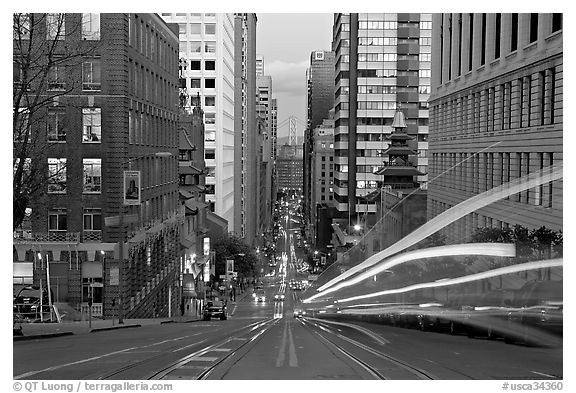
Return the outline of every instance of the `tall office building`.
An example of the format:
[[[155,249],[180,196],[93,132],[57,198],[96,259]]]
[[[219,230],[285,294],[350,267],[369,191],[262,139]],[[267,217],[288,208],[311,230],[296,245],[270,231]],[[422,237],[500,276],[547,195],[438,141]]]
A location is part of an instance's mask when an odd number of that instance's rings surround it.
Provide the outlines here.
[[[264,76],[264,57],[261,55],[256,55],[256,76]]]
[[[234,112],[235,127],[234,131],[235,145],[234,155],[235,159],[234,181],[235,187],[234,203],[235,209],[234,232],[239,236],[245,239],[248,244],[253,244],[259,228],[258,220],[259,216],[259,196],[258,185],[260,180],[259,171],[260,170],[258,120],[256,114],[256,26],[257,21],[256,14],[250,13],[237,13],[235,17],[235,77],[234,82],[236,98]]]
[[[301,191],[302,187],[302,177],[303,173],[302,166],[303,150],[301,145],[291,145],[285,144],[280,147],[277,162],[278,190],[290,191],[288,190],[297,191]]]
[[[270,159],[271,165],[268,166],[268,173],[267,177],[270,182],[268,191],[271,199],[271,201],[275,201],[277,193],[276,157],[277,136],[278,124],[278,106],[277,99],[273,98],[272,97],[270,110],[271,120],[271,125],[269,138],[268,143],[269,147],[268,150],[268,154]],[[270,212],[272,215],[273,202],[270,207]]]
[[[334,174],[333,170],[334,162],[334,118],[324,119],[324,121],[314,129],[313,139],[314,143],[310,160],[311,164],[310,168],[311,182],[311,198],[310,203],[311,209],[310,222],[315,224],[310,226],[310,237],[315,240],[314,244],[316,244],[318,239],[317,233],[324,231],[328,232],[330,227],[321,228],[319,222],[318,211],[321,206],[328,206],[333,199],[333,178]]]
[[[562,14],[462,14],[434,14],[433,27],[433,59],[432,92],[430,100],[430,151],[431,156],[430,179],[428,201],[428,217],[432,218],[449,208],[475,195],[551,165],[561,165],[563,160],[563,47]],[[450,242],[466,241],[478,227],[507,228],[519,224],[532,230],[544,226],[554,230],[562,229],[563,195],[563,180],[558,180],[503,199],[464,217],[445,229],[445,234]]]
[[[234,221],[234,111],[235,93],[234,84],[235,32],[235,21],[234,14],[196,13],[162,13],[162,18],[168,22],[178,23],[179,27],[179,36],[180,44],[179,57],[183,60],[185,74],[184,83],[191,101],[185,105],[190,109],[200,103],[204,111],[205,133],[205,159],[208,172],[206,179],[207,200],[216,214],[227,220],[230,229],[235,228]],[[199,93],[201,103],[194,102]]]
[[[406,120],[406,133],[413,137],[409,147],[418,152],[418,157],[410,163],[423,173],[427,173],[428,103],[430,84],[432,14],[361,14],[335,14],[333,48],[335,54],[335,127],[334,131],[335,155],[334,205],[342,217],[347,217],[349,225],[360,218],[364,220],[374,219],[377,206],[364,197],[376,190],[381,176],[375,174],[388,160],[384,153],[391,143],[386,137],[392,133],[392,125],[396,109],[400,108]],[[427,175],[415,176],[415,180],[425,184]]]
[[[177,309],[181,222],[183,217],[178,200],[178,26],[165,23],[157,14],[16,14],[14,21],[14,109],[28,114],[23,129],[14,123],[14,153],[44,170],[48,180],[32,197],[29,204],[29,227],[17,229],[14,235],[14,283],[49,286],[54,294],[53,302],[72,317],[76,311],[91,312],[94,316],[138,318],[170,315],[168,311]],[[34,142],[26,148],[20,144],[17,131],[29,132]],[[34,95],[48,99],[32,108],[28,107]],[[47,78],[43,78],[27,79],[37,72]],[[48,57],[59,58],[59,62],[48,64]],[[30,58],[30,47],[37,56]],[[26,63],[35,57],[36,63]]]
[[[316,222],[312,219],[314,204],[312,195],[314,184],[312,178],[312,165],[311,158],[313,153],[314,141],[314,132],[315,128],[322,124],[324,119],[328,119],[330,110],[332,110],[334,105],[334,67],[335,61],[334,52],[328,51],[313,51],[310,56],[310,66],[306,71],[307,93],[307,122],[304,138],[304,159],[303,163],[304,167],[303,190],[304,219],[307,221]]]

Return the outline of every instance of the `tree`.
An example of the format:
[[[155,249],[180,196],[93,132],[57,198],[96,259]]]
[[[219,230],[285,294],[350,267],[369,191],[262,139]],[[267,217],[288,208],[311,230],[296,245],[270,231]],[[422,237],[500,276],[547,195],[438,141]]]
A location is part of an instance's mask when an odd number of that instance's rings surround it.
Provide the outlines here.
[[[61,182],[66,170],[65,161],[59,161],[49,169],[46,163],[50,154],[56,152],[58,144],[50,142],[66,140],[66,123],[65,116],[59,120],[52,116],[50,110],[57,109],[67,95],[78,89],[82,82],[82,74],[83,59],[94,54],[99,42],[90,38],[83,40],[80,32],[86,33],[86,29],[82,29],[83,24],[90,22],[93,14],[29,14],[15,13],[13,17],[13,230],[19,228],[32,201],[45,194],[49,182]]]
[[[231,259],[235,260],[234,268],[240,278],[245,277],[254,277],[256,274],[256,267],[258,259],[254,249],[237,236],[227,234],[214,240],[213,248],[215,252],[215,269],[217,278],[218,277],[226,272],[226,260]]]

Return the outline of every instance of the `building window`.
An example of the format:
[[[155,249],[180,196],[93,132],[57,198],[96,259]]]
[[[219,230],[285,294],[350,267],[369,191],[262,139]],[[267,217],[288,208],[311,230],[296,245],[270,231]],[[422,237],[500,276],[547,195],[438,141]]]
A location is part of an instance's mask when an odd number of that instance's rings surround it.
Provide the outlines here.
[[[83,193],[101,193],[101,159],[83,159],[83,171],[84,175],[83,186]]]
[[[47,40],[63,40],[65,37],[65,15],[60,13],[47,13],[46,16],[46,24]]]
[[[30,115],[28,108],[18,108],[18,113],[15,117],[14,130],[13,129],[14,134],[13,136],[15,141],[23,142],[31,140]],[[16,111],[15,107],[13,111]]]
[[[67,214],[66,209],[54,209],[49,211],[48,218],[48,231],[67,231]]]
[[[211,107],[215,106],[215,97],[213,96],[206,96],[205,99],[205,106],[209,106]]]
[[[48,90],[65,90],[66,86],[65,79],[65,66],[62,64],[54,64],[49,70],[47,74],[47,84]]]
[[[200,41],[190,41],[190,52],[195,53],[199,53],[201,52],[202,44]],[[199,67],[198,70],[200,69]],[[199,64],[199,61],[198,62]]]
[[[82,108],[83,120],[83,142],[93,142],[100,143],[101,139],[101,108]]]
[[[422,78],[430,78],[431,76],[431,70],[423,69],[424,70],[419,70],[419,77]]]
[[[84,231],[102,231],[102,220],[101,209],[93,208],[85,208],[83,214],[83,227]]]
[[[205,124],[215,124],[215,113],[205,113]]]
[[[13,27],[13,38],[16,40],[30,40],[30,14],[24,13],[21,14],[15,13],[13,17],[14,22]]]
[[[83,90],[101,90],[101,63],[100,59],[96,58],[92,58],[90,59],[84,59],[83,64],[82,72]]]
[[[518,19],[519,15],[518,13],[514,13],[512,14],[511,43],[511,52],[513,52],[517,50],[518,40]]]
[[[191,88],[200,88],[201,86],[201,79],[199,78],[191,78]]]
[[[502,14],[497,12],[496,17],[496,22],[495,43],[495,47],[494,58],[497,59],[500,57],[500,45],[501,25],[501,18]]]
[[[205,159],[215,159],[215,150],[211,149],[207,149],[206,151],[205,149]]]
[[[49,142],[66,142],[66,131],[64,127],[64,112],[60,111],[49,111],[47,118],[47,138]]]
[[[473,45],[474,39],[473,41],[474,23],[474,14],[470,13],[469,16],[469,31],[468,52],[468,71],[471,71],[473,66],[473,49],[474,51]]]
[[[563,16],[563,14],[561,13],[553,13],[552,16],[552,31],[553,33],[557,31],[562,30]]]
[[[201,61],[197,60],[191,60],[190,65],[190,69],[196,71],[201,69]]]
[[[205,61],[205,70],[211,70],[211,71],[215,70],[215,61],[213,60],[209,60]]]
[[[100,13],[82,13],[82,38],[85,40],[100,40]]]
[[[215,88],[215,79],[213,78],[207,78],[204,80],[205,86],[205,88]]]
[[[216,43],[214,42],[205,42],[205,46],[204,52],[207,53],[216,53]]]
[[[212,35],[216,34],[216,25],[214,24],[205,24],[205,34],[208,35]]]
[[[66,159],[62,158],[48,158],[48,193],[66,193]]]
[[[186,41],[180,41],[179,44],[179,52],[185,53],[187,52],[187,48],[188,42]]]
[[[205,141],[208,142],[214,142],[216,139],[216,132],[214,131],[206,131],[205,134]]]
[[[481,45],[481,58],[480,65],[484,65],[485,64],[486,56],[486,46],[487,24],[487,14],[483,12],[482,16]]]
[[[538,38],[538,13],[531,13],[530,16],[530,28],[529,41],[530,43],[535,42]]]
[[[201,24],[199,23],[191,23],[190,26],[190,34],[201,34]]]
[[[423,30],[431,30],[432,28],[432,22],[430,21],[420,21],[420,29]]]

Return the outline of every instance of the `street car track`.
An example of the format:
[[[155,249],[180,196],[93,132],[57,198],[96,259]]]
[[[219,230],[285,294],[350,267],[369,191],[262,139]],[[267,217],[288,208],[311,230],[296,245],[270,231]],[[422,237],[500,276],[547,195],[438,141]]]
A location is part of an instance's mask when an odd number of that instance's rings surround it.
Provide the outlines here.
[[[206,341],[205,339],[183,347],[175,345],[168,348],[170,352],[163,352],[157,355],[153,356],[134,362],[100,375],[96,379],[100,380],[115,379],[123,379],[122,374],[141,366],[145,366],[164,357],[169,356],[178,351],[194,345],[199,345]],[[203,349],[182,357],[175,361],[170,361],[168,366],[164,366],[159,370],[155,370],[143,379],[160,379],[154,377],[161,373],[172,368],[176,368],[175,366],[185,360],[195,356],[207,348]],[[269,322],[266,320],[251,323],[239,329],[239,333],[246,330],[251,331],[259,327],[263,324]],[[230,340],[230,338],[228,338],[207,347],[208,348],[216,347]]]
[[[440,379],[430,372],[405,362],[394,357],[379,350],[377,350],[355,340],[338,333],[327,323],[312,319],[303,318],[299,320],[304,324],[311,325],[325,333],[330,335],[334,338],[334,336],[353,345],[354,347],[385,361],[388,367],[392,365],[411,376],[421,380],[433,380]],[[376,371],[381,377],[381,379],[393,379],[378,371],[379,367],[375,364],[368,364],[367,366]],[[343,348],[343,346],[336,344],[334,339],[330,339],[325,338],[331,345],[335,345],[341,350],[351,354],[352,351]],[[321,333],[317,332],[316,333],[321,336]],[[369,362],[361,361],[365,364]],[[357,358],[357,355],[352,355]],[[404,377],[401,379],[408,379]]]

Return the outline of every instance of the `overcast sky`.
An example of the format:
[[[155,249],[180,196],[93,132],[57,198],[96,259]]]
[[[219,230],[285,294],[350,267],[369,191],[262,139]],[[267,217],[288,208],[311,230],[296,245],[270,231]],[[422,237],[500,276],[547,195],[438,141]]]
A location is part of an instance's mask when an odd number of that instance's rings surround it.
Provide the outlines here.
[[[297,14],[281,13],[257,13],[257,54],[264,56],[264,73],[272,77],[273,96],[278,102],[278,125],[292,114],[305,123],[306,109],[306,70],[309,66],[310,52],[317,50],[331,50],[333,13],[301,13]],[[278,128],[278,136],[287,136],[289,131],[289,125]],[[297,122],[298,135],[303,135],[303,125]]]

